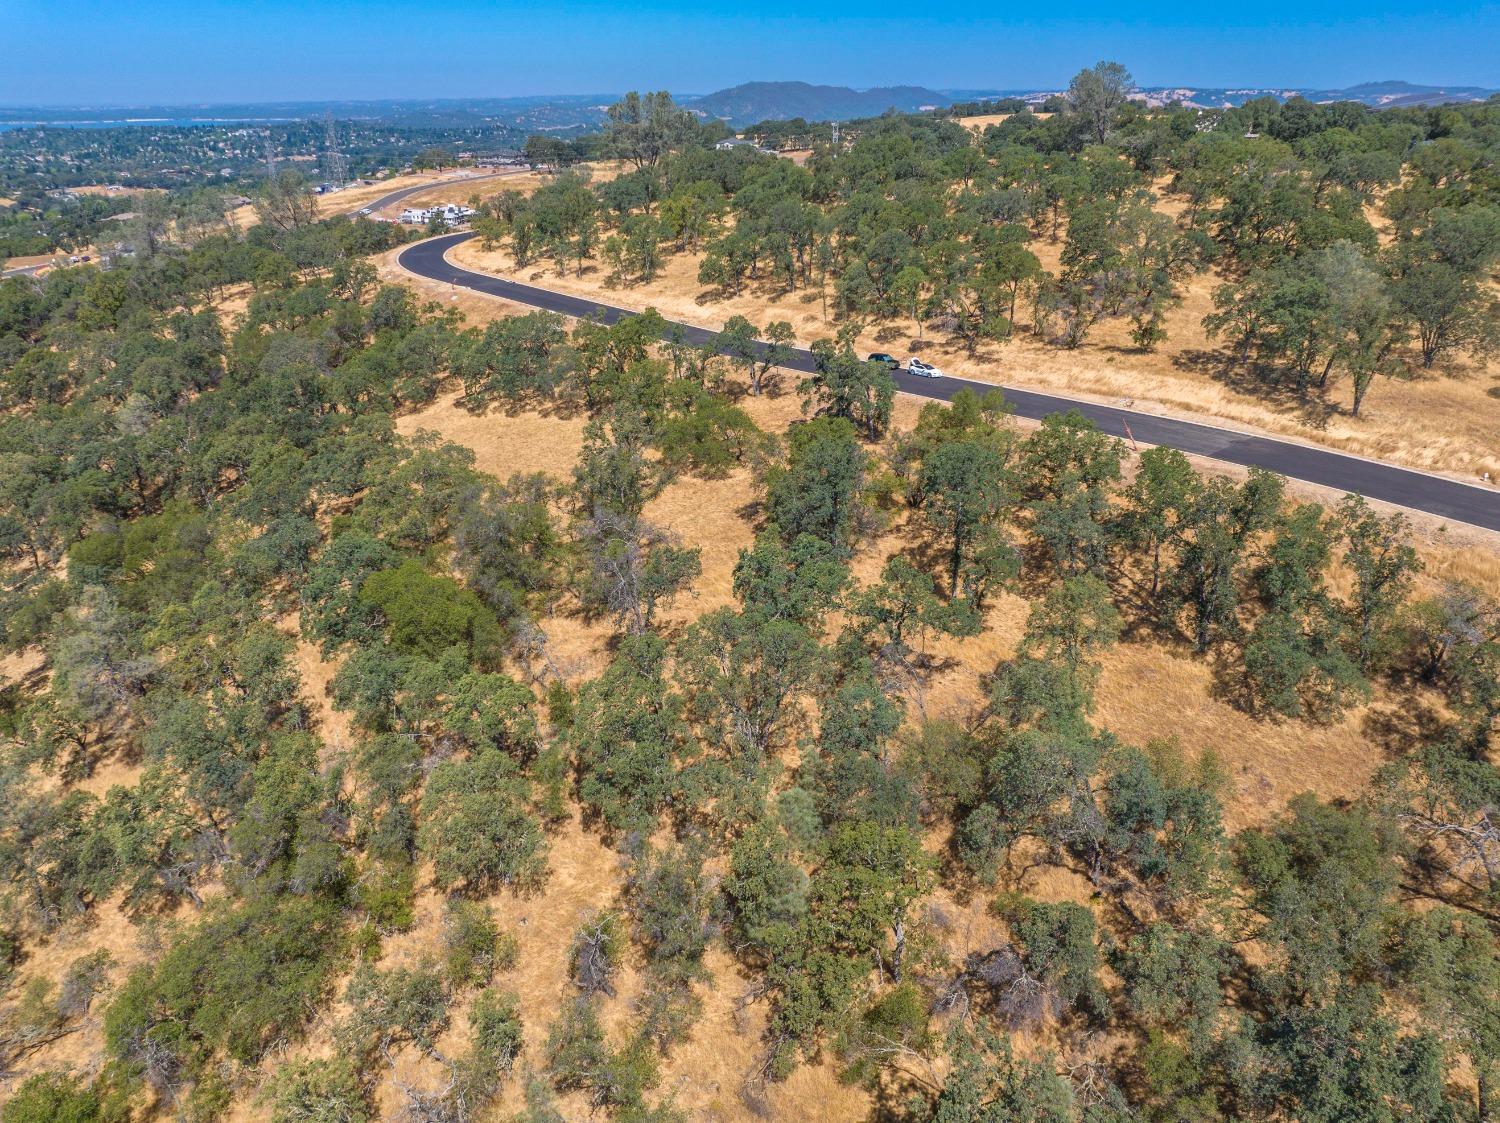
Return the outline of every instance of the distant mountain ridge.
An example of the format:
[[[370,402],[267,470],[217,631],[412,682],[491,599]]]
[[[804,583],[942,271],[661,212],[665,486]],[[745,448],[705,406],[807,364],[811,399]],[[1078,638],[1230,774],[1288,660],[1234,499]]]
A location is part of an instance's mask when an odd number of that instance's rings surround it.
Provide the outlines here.
[[[705,117],[722,119],[735,126],[765,120],[801,117],[810,121],[837,120],[878,115],[891,108],[904,113],[950,105],[954,99],[936,91],[916,86],[878,87],[864,90],[794,81],[780,82],[749,82],[699,97],[681,99],[684,106]]]
[[[482,127],[500,125],[523,130],[575,132],[599,127],[606,121],[605,108],[619,93],[511,97],[413,98],[126,105],[0,106],[0,124],[85,123],[102,120],[146,125],[313,120],[330,114],[337,120],[391,123],[398,126]],[[759,121],[801,117],[810,121],[846,120],[879,115],[889,109],[907,113],[955,104],[1016,96],[1035,106],[1064,91],[1060,88],[936,89],[907,85],[861,89],[794,81],[752,81],[707,94],[678,96],[678,102],[706,119],[721,119],[736,128]],[[1153,106],[1179,102],[1202,109],[1238,106],[1254,98],[1270,96],[1283,101],[1298,95],[1314,102],[1355,101],[1375,108],[1427,106],[1485,100],[1500,91],[1473,86],[1437,86],[1383,79],[1342,88],[1157,86],[1141,87],[1135,96]]]
[[[1376,106],[1413,105],[1430,105],[1448,102],[1483,101],[1494,95],[1497,91],[1480,87],[1464,86],[1423,86],[1397,80],[1361,83],[1333,93],[1329,100],[1356,100]],[[1320,100],[1309,95],[1310,100]]]
[[[1011,96],[1036,105],[1059,93],[1060,89],[935,90],[917,86],[878,87],[865,90],[795,81],[753,81],[701,96],[680,98],[682,104],[706,118],[719,118],[736,127],[760,121],[800,117],[810,121],[840,120],[878,115],[892,108],[905,113],[961,102]],[[1299,96],[1315,102],[1353,101],[1377,108],[1483,101],[1497,91],[1473,86],[1427,86],[1396,80],[1366,82],[1345,88],[1156,86],[1139,88],[1137,98],[1155,106],[1179,102],[1204,109],[1238,106],[1256,98],[1270,96],[1282,101]]]
[[[1175,101],[1202,108],[1220,108],[1239,105],[1259,97],[1271,96],[1283,101],[1299,96],[1316,103],[1351,101],[1377,108],[1405,106],[1422,106],[1481,101],[1493,95],[1495,90],[1470,86],[1432,86],[1415,84],[1399,80],[1385,80],[1362,83],[1344,88],[1326,89],[1287,87],[1247,88],[1175,87],[1144,87],[1138,91],[1150,104],[1165,104]],[[1029,100],[1043,95],[1031,91],[1027,96]]]

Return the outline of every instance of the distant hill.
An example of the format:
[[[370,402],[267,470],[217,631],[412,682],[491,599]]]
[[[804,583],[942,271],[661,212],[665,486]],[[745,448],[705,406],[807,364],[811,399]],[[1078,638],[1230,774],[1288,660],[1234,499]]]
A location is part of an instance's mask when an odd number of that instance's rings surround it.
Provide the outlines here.
[[[891,108],[904,112],[950,105],[954,99],[933,90],[912,86],[879,87],[866,90],[789,81],[785,82],[750,82],[695,98],[682,98],[682,104],[705,117],[722,119],[735,126],[766,120],[801,117],[810,121],[840,120],[878,115]]]
[[[1062,90],[935,90],[914,86],[880,87],[864,90],[794,81],[756,81],[700,96],[680,98],[681,103],[704,117],[721,119],[736,127],[759,121],[800,117],[810,121],[843,120],[878,115],[892,108],[905,113],[1003,94],[1020,97],[1037,104]],[[1353,101],[1377,108],[1483,101],[1497,91],[1471,86],[1429,86],[1387,79],[1338,89],[1279,87],[1229,87],[1161,86],[1140,88],[1137,97],[1155,106],[1178,102],[1202,108],[1236,107],[1256,98],[1270,96],[1282,101],[1299,96],[1315,102]]]
[[[1440,87],[1417,85],[1397,80],[1364,83],[1330,93],[1326,100],[1355,100],[1375,106],[1431,105],[1455,102],[1484,101],[1497,91],[1478,87],[1462,86]],[[1323,98],[1310,98],[1317,101]]]
[[[1335,89],[1287,88],[1144,87],[1137,92],[1150,104],[1166,104],[1176,101],[1203,108],[1218,108],[1241,105],[1256,98],[1269,96],[1283,101],[1298,96],[1317,103],[1351,101],[1377,108],[1404,106],[1423,106],[1484,101],[1497,91],[1473,86],[1425,86],[1397,80],[1384,80]],[[1041,92],[1028,92],[1028,101],[1048,96]]]

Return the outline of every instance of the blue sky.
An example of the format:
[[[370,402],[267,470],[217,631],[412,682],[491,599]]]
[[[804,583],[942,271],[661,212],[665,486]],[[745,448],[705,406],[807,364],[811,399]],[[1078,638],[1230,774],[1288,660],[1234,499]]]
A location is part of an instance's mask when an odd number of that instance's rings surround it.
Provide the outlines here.
[[[1123,61],[1141,84],[1338,86],[1377,79],[1500,87],[1500,3],[1469,4],[1408,0],[1320,0],[1296,5],[1172,3],[1130,6],[1098,0],[1004,5],[878,0],[855,4],[813,0],[703,0],[691,5],[654,0],[539,0],[535,2],[283,0],[226,4],[217,0],[0,0],[0,105],[93,105],[281,99],[500,96],[658,88],[701,93],[751,79],[798,79],[862,87],[903,83],[945,88],[1044,88],[1062,85],[1075,70],[1106,57]]]

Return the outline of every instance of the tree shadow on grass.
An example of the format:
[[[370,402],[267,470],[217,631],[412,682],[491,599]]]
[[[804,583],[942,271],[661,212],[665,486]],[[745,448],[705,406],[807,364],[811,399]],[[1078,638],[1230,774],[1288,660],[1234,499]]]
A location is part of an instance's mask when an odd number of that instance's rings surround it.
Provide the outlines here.
[[[454,406],[474,416],[483,416],[493,411],[512,419],[529,415],[558,420],[571,420],[589,415],[582,397],[569,394],[547,394],[536,392],[527,392],[511,395],[497,393],[492,396],[480,395],[468,396],[461,391],[454,402]]]
[[[1235,361],[1225,350],[1216,350],[1187,348],[1172,356],[1172,365],[1178,369],[1203,376],[1236,393],[1252,399],[1297,419],[1315,429],[1325,429],[1331,418],[1345,411],[1327,400],[1316,387],[1300,392],[1292,379],[1265,364]]]
[[[1405,755],[1442,740],[1450,728],[1450,723],[1431,705],[1409,697],[1409,701],[1403,706],[1373,706],[1363,720],[1362,733],[1388,757],[1395,758]]]

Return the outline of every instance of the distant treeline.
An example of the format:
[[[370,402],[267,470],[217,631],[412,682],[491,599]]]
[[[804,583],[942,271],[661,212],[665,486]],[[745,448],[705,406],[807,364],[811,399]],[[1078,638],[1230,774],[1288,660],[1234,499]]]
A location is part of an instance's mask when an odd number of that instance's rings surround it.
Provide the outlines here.
[[[958,117],[981,116],[1016,113],[1026,109],[1026,103],[1021,97],[1007,97],[998,99],[956,102],[948,106],[937,109],[933,115],[940,117]]]

